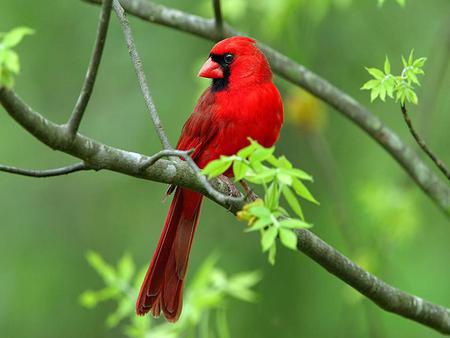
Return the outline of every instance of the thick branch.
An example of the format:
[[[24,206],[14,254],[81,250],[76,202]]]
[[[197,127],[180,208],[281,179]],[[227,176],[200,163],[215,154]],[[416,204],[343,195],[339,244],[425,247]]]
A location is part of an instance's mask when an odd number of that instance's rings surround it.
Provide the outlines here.
[[[431,150],[426,144],[425,142],[417,132],[413,126],[405,105],[403,104],[401,107],[402,114],[410,132],[414,138],[417,143],[428,156],[436,165],[443,174],[450,180],[450,173],[446,166]]]
[[[93,90],[100,63],[103,52],[107,34],[111,10],[112,4],[112,0],[104,0],[103,3],[98,26],[96,39],[89,66],[88,67],[84,83],[77,101],[71,116],[67,124],[67,129],[71,136],[74,137],[78,130],[85,111]]]
[[[141,90],[147,107],[150,113],[152,121],[162,145],[166,149],[170,149],[172,148],[168,139],[165,133],[160,119],[153,101],[143,68],[141,60],[137,51],[129,24],[124,11],[120,4],[117,0],[113,0],[114,9],[122,27],[128,48],[138,79]]]
[[[13,91],[2,88],[0,92],[0,102],[9,114],[15,120],[39,140],[50,147],[80,158],[90,167],[96,169],[107,169],[143,179],[186,187],[199,192],[230,211],[234,214],[243,208],[245,202],[233,200],[220,201],[211,196],[200,179],[185,161],[159,159],[142,172],[142,165],[152,159],[144,155],[122,150],[105,145],[78,133],[71,142],[63,126],[56,125],[28,107]],[[384,309],[423,324],[441,332],[450,335],[450,310],[399,290],[385,283],[360,267],[338,251],[307,230],[297,231],[298,237],[298,248],[327,270],[363,294]],[[228,187],[219,180],[213,180],[212,185],[221,193],[228,193]]]
[[[0,171],[3,172],[25,176],[38,178],[59,176],[68,174],[80,171],[88,170],[92,169],[83,164],[85,163],[83,162],[75,164],[64,167],[44,170],[26,169],[9,166],[4,165],[0,165]]]
[[[443,210],[446,215],[450,216],[450,188],[441,180],[433,172],[417,155],[412,149],[408,146],[391,130],[384,125],[380,119],[347,94],[316,74],[282,54],[263,44],[257,43],[269,59],[272,69],[281,76],[291,82],[304,88],[329,104],[364,130],[391,154],[413,179],[422,190]],[[210,20],[178,10],[167,7],[145,0],[120,0],[121,4],[127,12],[144,20],[170,27],[208,39],[217,40],[221,38],[215,27],[215,20]],[[230,36],[238,34],[236,30],[228,25],[224,25],[224,36]],[[83,0],[85,1],[98,4],[102,0]]]

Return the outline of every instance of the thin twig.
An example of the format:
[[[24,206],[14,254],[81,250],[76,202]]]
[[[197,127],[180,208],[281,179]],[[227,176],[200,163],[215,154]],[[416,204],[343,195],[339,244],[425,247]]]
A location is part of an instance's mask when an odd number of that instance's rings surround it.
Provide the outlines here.
[[[418,155],[375,115],[350,96],[304,66],[295,62],[290,58],[262,43],[258,42],[258,46],[262,49],[270,62],[272,69],[279,75],[289,81],[305,89],[335,108],[333,111],[340,113],[365,131],[389,153],[403,168],[423,191],[444,213],[448,217],[450,213],[450,188],[422,161]],[[221,38],[218,34],[213,20],[207,19],[149,1],[145,0],[120,0],[127,12],[146,21],[162,25],[209,39],[215,41]],[[228,25],[224,25],[224,36],[230,36],[240,34],[237,30]],[[102,0],[82,0],[84,1],[99,4]]]
[[[142,63],[136,48],[129,23],[124,10],[118,0],[113,0],[113,6],[116,14],[121,24],[128,48],[138,79],[141,90],[145,100],[146,105],[150,113],[152,121],[162,145],[164,149],[172,149],[163,127],[157,111],[153,101],[143,68]]]
[[[193,171],[201,183],[208,193],[208,194],[221,203],[225,204],[234,203],[240,203],[246,200],[244,196],[235,197],[224,194],[216,189],[211,184],[202,173],[201,170],[190,156],[194,149],[185,151],[183,150],[163,150],[153,155],[147,159],[143,162],[140,169],[144,171],[155,163],[160,159],[164,157],[179,157],[185,160],[189,166]]]
[[[27,169],[20,168],[11,166],[0,165],[0,172],[3,172],[25,176],[38,178],[51,177],[65,175],[80,171],[90,170],[93,168],[87,167],[83,161],[79,163],[59,168],[43,170]]]
[[[94,168],[100,168],[113,171],[143,179],[182,186],[202,193],[234,214],[241,210],[245,206],[245,201],[232,202],[228,199],[218,199],[208,193],[205,183],[206,178],[200,179],[198,175],[194,174],[186,161],[169,161],[161,159],[153,163],[154,164],[142,173],[141,166],[149,158],[143,155],[122,150],[106,145],[77,133],[72,143],[67,142],[67,134],[62,127],[50,121],[34,111],[11,90],[2,87],[0,91],[0,102],[11,117],[38,139],[50,147],[82,159]],[[427,301],[402,291],[389,285],[363,269],[310,231],[300,229],[298,233],[298,249],[303,252],[328,271],[360,292],[384,309],[423,324],[445,334],[450,334],[450,309]],[[218,180],[214,180],[215,184],[222,195],[227,193],[228,187],[219,184]]]
[[[93,90],[103,52],[107,34],[112,4],[112,0],[104,0],[102,6],[97,32],[97,35],[89,66],[87,70],[85,80],[79,96],[70,118],[66,126],[69,134],[73,138],[78,130],[85,111]]]
[[[422,149],[436,165],[445,176],[450,180],[450,173],[445,164],[432,152],[418,133],[417,133],[412,124],[412,122],[408,114],[405,104],[401,104],[401,109],[403,117],[408,127],[410,132],[418,144]]]
[[[215,19],[215,24],[217,31],[221,37],[224,36],[223,21],[222,13],[221,8],[221,1],[219,0],[212,0],[213,4],[214,13]]]

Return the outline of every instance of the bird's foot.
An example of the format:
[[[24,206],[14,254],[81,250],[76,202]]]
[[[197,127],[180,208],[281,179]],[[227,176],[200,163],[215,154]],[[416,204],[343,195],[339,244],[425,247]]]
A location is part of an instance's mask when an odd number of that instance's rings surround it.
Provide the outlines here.
[[[233,197],[239,197],[242,195],[238,188],[235,185],[230,178],[226,177],[228,176],[221,175],[218,179],[227,186],[228,192],[228,196]]]

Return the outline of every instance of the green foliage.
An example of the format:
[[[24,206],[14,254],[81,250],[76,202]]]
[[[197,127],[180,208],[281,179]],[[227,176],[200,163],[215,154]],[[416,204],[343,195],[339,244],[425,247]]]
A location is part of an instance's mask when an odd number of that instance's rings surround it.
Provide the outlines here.
[[[6,33],[0,33],[0,87],[5,86],[3,87],[12,88],[14,84],[14,76],[20,73],[20,63],[18,55],[13,49],[15,47],[19,44],[26,35],[30,35],[34,33],[32,29],[25,27],[18,27]]]
[[[371,101],[374,101],[378,97],[384,102],[386,98],[386,95],[393,99],[395,95],[395,100],[403,105],[407,101],[414,104],[418,104],[418,97],[414,90],[414,85],[420,85],[417,75],[424,75],[423,67],[427,59],[428,58],[422,57],[414,60],[414,50],[412,50],[407,61],[402,55],[402,63],[404,68],[399,76],[392,75],[390,62],[387,56],[386,57],[384,65],[384,71],[376,68],[365,68],[374,78],[366,82],[361,89],[371,91]]]
[[[312,177],[304,171],[296,168],[283,156],[277,158],[273,155],[275,147],[265,148],[252,139],[250,145],[240,150],[235,156],[222,156],[217,160],[211,162],[203,169],[203,173],[210,178],[219,176],[232,167],[235,181],[245,180],[255,184],[260,185],[264,188],[264,197],[246,205],[238,214],[238,218],[248,222],[249,227],[246,231],[254,231],[258,230],[261,234],[261,244],[263,252],[269,252],[269,262],[274,265],[276,252],[276,238],[279,237],[282,244],[288,248],[296,250],[297,246],[297,237],[293,230],[312,227],[305,222],[303,212],[298,198],[300,197],[310,202],[319,204],[301,180],[312,181]],[[282,197],[296,215],[297,218],[292,218],[286,209],[280,206],[280,201]]]
[[[116,301],[116,310],[106,318],[106,324],[108,328],[113,328],[126,321],[124,332],[128,337],[137,338],[145,337],[160,338],[171,338],[184,337],[187,332],[198,332],[195,337],[207,338],[213,336],[224,338],[230,337],[226,316],[226,307],[228,298],[234,298],[252,303],[257,299],[257,295],[252,289],[261,279],[261,273],[257,271],[243,272],[230,276],[216,266],[217,260],[217,255],[212,255],[204,262],[188,287],[184,301],[184,312],[176,324],[158,323],[151,316],[139,317],[134,313],[134,306],[141,282],[145,274],[145,269],[136,275],[135,263],[129,254],[125,254],[119,261],[115,267],[105,262],[99,254],[94,252],[89,252],[86,257],[89,263],[103,280],[105,287],[97,291],[87,290],[80,297],[80,303],[85,307],[90,309],[96,307],[99,303],[111,300]],[[216,319],[216,326],[211,325],[210,315],[214,315]]]

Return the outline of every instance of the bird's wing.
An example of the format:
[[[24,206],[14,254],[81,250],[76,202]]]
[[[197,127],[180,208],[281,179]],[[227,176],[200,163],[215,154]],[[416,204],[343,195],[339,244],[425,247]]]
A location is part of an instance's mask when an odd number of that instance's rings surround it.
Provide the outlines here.
[[[191,156],[194,161],[198,163],[199,158],[211,141],[216,135],[218,131],[218,127],[217,123],[214,123],[214,111],[215,107],[214,100],[214,94],[210,92],[209,87],[200,98],[193,112],[183,127],[180,138],[177,145],[177,149],[182,150],[186,150],[195,149],[191,155]]]

